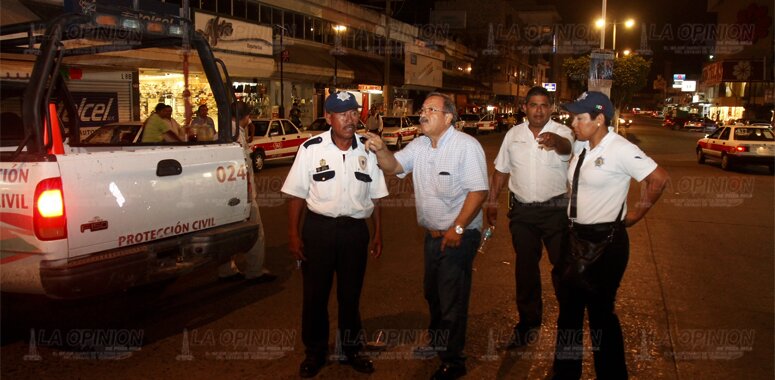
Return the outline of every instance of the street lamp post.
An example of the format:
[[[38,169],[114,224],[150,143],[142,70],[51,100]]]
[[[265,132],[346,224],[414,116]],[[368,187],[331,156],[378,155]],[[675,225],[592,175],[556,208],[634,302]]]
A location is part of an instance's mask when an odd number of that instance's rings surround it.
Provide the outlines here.
[[[333,88],[331,89],[331,93],[336,92],[338,84],[337,85],[338,65],[338,56],[345,54],[344,50],[341,45],[341,33],[346,31],[347,27],[343,25],[332,25],[335,35],[334,40],[334,48],[330,50],[330,54],[334,56],[334,65]]]
[[[612,50],[616,51],[616,45],[617,25],[622,24],[629,29],[634,25],[635,21],[632,19],[628,19],[622,23],[615,20],[610,23],[613,27],[612,46]],[[601,18],[596,21],[596,26],[601,29],[601,49],[605,48],[604,38],[605,34],[605,27],[608,23],[605,18]]]
[[[284,51],[283,40],[283,36],[286,29],[283,25],[275,24],[274,26],[280,29],[280,56],[279,60],[280,78],[280,102],[278,110],[280,119],[285,117],[284,110],[284,86],[283,67],[283,63],[285,56]]]

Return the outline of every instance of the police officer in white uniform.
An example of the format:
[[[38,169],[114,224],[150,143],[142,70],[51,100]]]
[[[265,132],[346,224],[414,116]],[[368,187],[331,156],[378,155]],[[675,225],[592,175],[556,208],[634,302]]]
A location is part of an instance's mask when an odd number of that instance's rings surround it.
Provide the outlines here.
[[[608,128],[614,115],[614,108],[609,98],[603,93],[591,91],[583,94],[574,102],[562,106],[573,114],[573,130],[578,141],[574,147],[574,156],[569,165],[568,178],[572,185],[568,214],[572,222],[571,230],[581,238],[593,242],[601,242],[613,233],[613,239],[600,256],[587,270],[594,283],[594,289],[583,288],[575,283],[560,282],[560,287],[557,291],[560,310],[557,325],[558,330],[553,371],[553,379],[580,379],[582,371],[584,311],[588,313],[590,330],[596,332],[592,340],[595,372],[598,379],[626,379],[628,375],[625,361],[624,344],[620,323],[615,311],[615,298],[629,258],[629,241],[626,229],[641,220],[659,198],[668,179],[666,171],[660,167],[638,147]],[[629,209],[626,204],[631,178],[643,183],[639,201]]]
[[[303,285],[302,338],[305,347],[306,358],[301,364],[299,373],[301,377],[314,377],[326,363],[329,336],[328,299],[334,275],[337,279],[338,323],[338,338],[345,356],[340,362],[351,365],[357,372],[370,373],[374,370],[371,360],[359,353],[363,346],[364,339],[359,311],[359,301],[369,249],[370,232],[365,219],[372,217],[375,231],[371,246],[371,254],[378,258],[382,251],[380,213],[376,200],[388,195],[385,179],[374,154],[366,151],[362,141],[355,133],[359,115],[357,102],[352,94],[343,91],[330,94],[325,102],[326,120],[332,127],[330,131],[310,139],[302,145],[281,191],[291,196],[288,206],[289,218],[289,249],[292,255],[302,263]],[[302,214],[306,207],[306,218],[300,230]]]
[[[507,132],[495,161],[495,170],[492,176],[486,211],[489,224],[495,225],[497,217],[497,202],[500,191],[508,184],[509,191],[509,228],[512,235],[512,244],[516,254],[515,277],[519,322],[514,328],[514,333],[506,348],[516,348],[534,340],[542,322],[542,290],[539,263],[545,246],[552,266],[552,283],[556,289],[559,274],[558,265],[562,260],[567,243],[567,171],[573,139],[571,129],[550,119],[551,113],[549,92],[542,87],[533,87],[528,91],[524,108],[528,121],[518,125]]]

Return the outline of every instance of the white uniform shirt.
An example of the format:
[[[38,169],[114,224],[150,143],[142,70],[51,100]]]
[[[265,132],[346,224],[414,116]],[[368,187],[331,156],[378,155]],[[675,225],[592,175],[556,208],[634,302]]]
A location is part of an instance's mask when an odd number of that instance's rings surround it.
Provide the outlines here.
[[[341,150],[333,143],[330,130],[307,140],[299,149],[297,156],[282,188],[281,192],[306,200],[309,209],[318,214],[331,217],[346,216],[361,219],[370,217],[374,207],[372,200],[387,196],[388,192],[383,172],[378,168],[375,154],[365,150],[357,135],[353,139],[352,146],[346,151]]]
[[[405,171],[398,175],[402,178],[412,172],[418,224],[430,230],[446,230],[453,226],[455,218],[459,215],[468,192],[488,190],[488,178],[484,152],[478,140],[450,126],[439,140],[436,148],[432,147],[430,138],[423,136],[412,141],[402,150],[396,153],[395,157]],[[482,223],[482,214],[481,209],[466,228],[481,229]]]
[[[592,224],[613,222],[620,211],[628,193],[631,177],[640,182],[657,168],[657,163],[645,155],[641,149],[616,133],[609,132],[594,149],[590,150],[588,142],[577,142],[574,147],[574,156],[570,163],[568,170],[568,181],[572,184],[574,172],[579,155],[583,149],[587,149],[584,160],[580,169],[577,200],[577,217],[574,221],[581,224]],[[621,217],[627,214],[626,204]]]
[[[496,171],[510,174],[508,186],[518,200],[523,203],[542,202],[567,192],[567,178],[568,162],[570,155],[559,155],[553,150],[542,149],[536,141],[535,137],[528,127],[528,121],[512,128],[506,133],[499,152],[494,162]],[[572,145],[574,141],[571,129],[564,125],[550,120],[542,129],[540,133],[551,132],[569,140]]]

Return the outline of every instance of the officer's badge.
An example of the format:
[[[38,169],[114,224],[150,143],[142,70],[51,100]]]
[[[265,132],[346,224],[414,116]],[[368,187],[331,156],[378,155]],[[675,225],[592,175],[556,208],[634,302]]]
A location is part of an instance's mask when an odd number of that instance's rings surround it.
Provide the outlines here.
[[[316,171],[317,173],[328,170],[329,168],[329,167],[324,159],[321,159],[319,163],[320,163],[320,167],[316,168]]]
[[[594,162],[594,163],[596,167],[601,167],[605,162],[603,157],[598,157]]]
[[[367,160],[365,156],[359,156],[358,159],[359,165],[361,170],[366,170],[367,164]]]

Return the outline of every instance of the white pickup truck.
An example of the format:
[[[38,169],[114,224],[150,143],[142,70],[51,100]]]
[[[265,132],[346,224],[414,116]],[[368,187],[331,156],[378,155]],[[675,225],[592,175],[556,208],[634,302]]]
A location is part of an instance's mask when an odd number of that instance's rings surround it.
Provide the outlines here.
[[[223,62],[215,59],[207,42],[194,31],[189,20],[176,16],[149,14],[138,9],[119,9],[96,4],[77,14],[65,14],[44,25],[21,25],[2,28],[0,64],[17,67],[37,56],[26,80],[19,83],[3,81],[0,102],[0,260],[0,291],[42,294],[55,298],[74,298],[109,292],[176,277],[201,265],[226,262],[234,254],[248,251],[258,239],[258,225],[250,221],[250,171],[242,149],[231,132],[230,83]],[[85,73],[119,70],[137,75],[139,67],[153,67],[172,72],[186,72],[181,55],[188,50],[190,67],[206,78],[217,107],[217,140],[204,142],[142,143],[130,138],[93,144],[80,138],[84,103],[73,102],[64,73],[75,67]],[[138,98],[119,99],[120,106],[130,110],[139,106]],[[94,107],[88,112],[105,115],[110,111]],[[137,122],[139,113],[130,119],[111,122]],[[67,118],[60,116],[56,106],[63,107]]]

